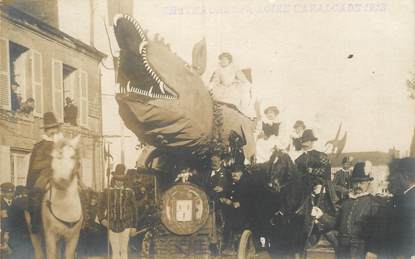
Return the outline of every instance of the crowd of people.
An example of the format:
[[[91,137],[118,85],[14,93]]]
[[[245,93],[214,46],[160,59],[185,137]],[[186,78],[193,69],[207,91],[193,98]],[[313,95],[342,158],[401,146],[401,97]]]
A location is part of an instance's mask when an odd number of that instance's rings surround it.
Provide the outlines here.
[[[299,120],[294,124],[292,133],[283,138],[281,134],[283,123],[278,119],[279,111],[277,107],[272,106],[265,109],[265,117],[260,124],[257,136],[257,153],[256,162],[259,164],[268,162],[272,154],[277,151],[288,154],[294,163],[296,170],[303,175],[310,175],[312,189],[303,204],[297,211],[305,215],[305,225],[311,227],[307,234],[307,242],[317,227],[332,244],[338,258],[365,258],[368,248],[365,232],[365,226],[370,225],[369,218],[377,213],[382,205],[381,201],[368,192],[374,169],[369,161],[354,161],[352,157],[344,157],[341,169],[332,176],[330,161],[328,155],[314,149],[314,143],[318,140],[313,131],[307,128],[304,122]],[[82,195],[84,220],[77,252],[81,256],[95,255],[98,247],[104,255],[110,250],[113,258],[128,259],[128,253],[133,248],[137,249],[138,242],[130,242],[130,237],[134,237],[151,223],[152,206],[155,202],[152,181],[146,180],[144,169],[127,169],[124,165],[118,164],[112,174],[111,181],[108,188],[99,193],[83,188]],[[41,142],[37,143],[32,152],[26,186],[15,186],[11,183],[2,183],[1,188],[1,252],[11,258],[29,258],[33,256],[31,234],[40,231],[41,225],[40,208],[41,198],[50,179],[51,169],[51,151],[55,138],[62,138],[60,124],[52,113],[45,113],[43,128],[45,132]],[[203,188],[215,205],[217,213],[217,224],[221,226],[223,237],[223,248],[212,246],[212,253],[231,255],[236,254],[237,242],[242,232],[249,223],[244,208],[244,188],[251,179],[247,176],[251,173],[242,162],[227,167],[224,154],[218,151],[211,154],[209,171],[200,172],[193,168],[184,167],[176,168],[174,181],[191,182]],[[404,166],[399,166],[402,187],[400,191],[390,191],[396,194],[396,221],[402,224],[393,225],[397,230],[395,238],[402,256],[410,256],[415,254],[415,250],[411,246],[415,240],[415,207],[414,203],[415,169],[415,158],[406,158],[401,161]],[[279,211],[279,215],[283,216],[287,212]]]
[[[141,174],[135,169],[126,169],[124,165],[118,164],[113,172],[110,187],[101,192],[97,192],[87,188],[81,192],[83,212],[84,218],[78,246],[77,253],[80,258],[91,256],[103,256],[108,254],[110,246],[114,258],[127,259],[129,250],[137,254],[140,250],[139,241],[142,237],[136,234],[148,226],[153,204],[153,188],[151,178],[147,175]],[[37,230],[33,229],[30,211],[30,204],[29,189],[22,185],[15,186],[8,181],[0,185],[1,193],[1,252],[2,258],[17,258],[26,259],[35,258],[30,233]],[[129,246],[130,236],[135,240]]]

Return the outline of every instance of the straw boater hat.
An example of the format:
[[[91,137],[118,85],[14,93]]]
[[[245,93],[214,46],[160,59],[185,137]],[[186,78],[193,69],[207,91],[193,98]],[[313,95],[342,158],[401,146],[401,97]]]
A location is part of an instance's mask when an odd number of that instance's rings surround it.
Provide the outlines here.
[[[372,181],[374,178],[370,176],[372,165],[369,161],[364,161],[366,162],[359,162],[354,166],[351,177],[351,181],[353,182]]]
[[[45,112],[43,118],[43,126],[41,128],[45,129],[57,127],[61,125],[62,124],[58,122],[53,112]]]

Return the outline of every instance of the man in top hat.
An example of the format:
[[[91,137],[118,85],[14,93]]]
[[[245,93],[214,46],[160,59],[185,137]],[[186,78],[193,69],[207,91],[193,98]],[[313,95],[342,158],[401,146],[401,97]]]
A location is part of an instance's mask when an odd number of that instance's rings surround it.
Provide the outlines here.
[[[374,179],[370,175],[372,168],[370,161],[356,163],[351,176],[352,191],[349,195],[349,198],[344,201],[341,206],[338,214],[334,217],[325,213],[318,207],[313,207],[311,215],[315,218],[317,224],[323,228],[333,229],[334,227],[339,233],[339,245],[336,251],[336,258],[349,258],[364,259],[368,250],[368,240],[375,238],[367,232],[368,226],[374,222],[370,221],[377,215],[382,205],[379,200],[368,192],[370,183]]]
[[[55,116],[52,112],[46,112],[43,117],[43,124],[44,134],[41,141],[35,144],[32,150],[29,163],[29,167],[26,185],[29,191],[30,202],[29,211],[30,209],[32,230],[33,233],[39,233],[41,226],[41,217],[40,213],[41,205],[41,200],[46,186],[51,176],[52,171],[51,166],[52,158],[51,154],[53,147],[54,140],[63,138],[63,134],[61,132],[61,123],[58,122]]]
[[[10,208],[11,208],[14,196],[14,192],[15,188],[13,184],[9,182],[5,182],[7,183],[3,183],[0,185],[1,193],[1,205],[0,209],[1,211],[0,216],[1,240],[1,246],[4,247],[8,244],[9,240],[10,230]]]
[[[392,208],[390,222],[392,232],[390,233],[392,245],[394,252],[394,254],[400,258],[410,258],[415,255],[415,176],[415,158],[409,157],[411,158],[395,159],[391,163],[389,167],[390,174],[389,179],[389,188],[394,196],[391,208]]]
[[[302,149],[302,154],[295,160],[295,164],[298,171],[302,176],[303,181],[305,181],[308,195],[305,197],[303,208],[301,211],[305,216],[304,228],[305,234],[305,242],[304,246],[311,245],[318,240],[320,235],[325,233],[316,228],[311,217],[311,210],[313,206],[319,206],[326,212],[331,215],[335,215],[337,199],[331,180],[331,166],[327,154],[318,151],[314,149],[314,142],[318,140],[311,129],[306,129],[301,137]]]
[[[346,199],[351,189],[351,184],[350,180],[351,174],[352,165],[353,157],[349,156],[347,156],[343,158],[342,163],[342,168],[334,174],[333,184],[336,191],[337,196],[339,199],[339,201]]]
[[[318,151],[314,149],[314,142],[318,140],[311,129],[306,129],[301,137],[302,153],[295,161],[296,166],[298,171],[304,175],[306,175],[304,178],[309,181],[310,193],[314,192],[315,194],[326,193],[330,199],[334,208],[334,203],[337,199],[334,189],[331,182],[331,167],[330,162],[328,157],[325,153]]]

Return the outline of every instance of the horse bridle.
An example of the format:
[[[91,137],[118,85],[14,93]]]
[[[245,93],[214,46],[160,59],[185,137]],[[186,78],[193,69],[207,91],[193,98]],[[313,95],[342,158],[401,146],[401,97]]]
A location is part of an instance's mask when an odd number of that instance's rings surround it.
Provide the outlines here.
[[[82,218],[82,213],[78,220],[71,222],[66,221],[61,219],[53,213],[52,206],[52,193],[53,187],[57,188],[58,190],[62,190],[66,189],[61,185],[63,184],[58,184],[52,177],[51,181],[51,185],[49,189],[49,198],[48,198],[46,206],[47,206],[49,211],[54,218],[69,228],[71,228],[75,226]],[[66,182],[72,182],[73,180],[78,174],[80,166],[80,165],[77,159],[76,161],[77,161],[75,166],[73,169],[69,178],[69,180],[63,180]]]

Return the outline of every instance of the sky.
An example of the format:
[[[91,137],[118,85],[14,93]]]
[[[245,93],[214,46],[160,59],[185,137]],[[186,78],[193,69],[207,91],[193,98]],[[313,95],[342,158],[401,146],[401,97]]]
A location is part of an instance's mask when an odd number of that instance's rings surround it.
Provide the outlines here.
[[[317,147],[324,150],[324,143],[333,138],[341,122],[348,135],[345,151],[386,151],[394,146],[405,154],[409,147],[415,123],[415,101],[410,99],[406,84],[415,68],[415,28],[414,17],[415,3],[411,0],[389,1],[337,1],[331,0],[309,1],[262,0],[248,1],[241,0],[209,1],[180,0],[138,1],[134,2],[134,17],[151,34],[160,33],[179,56],[190,62],[193,44],[205,37],[207,44],[207,69],[203,77],[206,83],[217,65],[217,56],[224,51],[231,52],[240,68],[252,68],[254,87],[263,106],[277,105],[281,112],[281,120],[290,128],[298,118],[304,120],[307,126],[313,129],[319,139]],[[117,108],[113,105],[106,105],[103,112],[116,116]],[[106,133],[119,131],[119,126],[107,122]],[[104,92],[115,91],[104,87]]]

